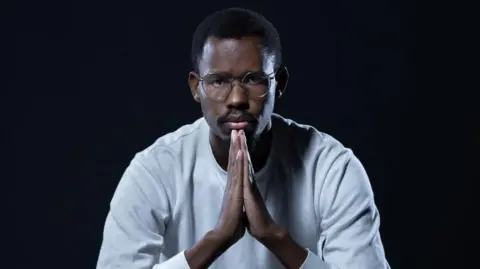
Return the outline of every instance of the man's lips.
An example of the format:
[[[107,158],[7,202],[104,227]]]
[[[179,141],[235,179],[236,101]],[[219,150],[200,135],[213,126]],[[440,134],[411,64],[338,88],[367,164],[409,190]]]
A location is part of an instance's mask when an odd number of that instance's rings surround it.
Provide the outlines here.
[[[246,128],[250,123],[251,122],[245,121],[238,121],[236,122],[225,122],[229,129],[233,129],[238,130]]]

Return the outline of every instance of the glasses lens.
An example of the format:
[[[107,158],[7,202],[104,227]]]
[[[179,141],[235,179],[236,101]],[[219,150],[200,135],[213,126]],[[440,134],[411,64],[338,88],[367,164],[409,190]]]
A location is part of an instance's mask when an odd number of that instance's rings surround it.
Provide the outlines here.
[[[230,79],[228,76],[219,74],[208,74],[203,80],[203,84],[206,95],[213,99],[221,99],[225,98],[228,94],[231,88]]]
[[[267,93],[269,85],[269,77],[262,72],[249,72],[251,73],[247,73],[243,79],[243,85],[248,89],[249,95],[255,97],[259,97],[263,96]]]

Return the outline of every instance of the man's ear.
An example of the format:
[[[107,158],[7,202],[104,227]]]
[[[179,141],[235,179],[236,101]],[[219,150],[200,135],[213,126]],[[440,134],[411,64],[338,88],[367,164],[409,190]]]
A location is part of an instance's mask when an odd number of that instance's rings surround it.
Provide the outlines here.
[[[289,78],[289,74],[288,69],[284,66],[282,66],[277,72],[275,76],[276,82],[277,80],[276,91],[276,97],[279,98],[283,95],[286,90]]]
[[[198,75],[194,71],[190,72],[188,78],[188,82],[193,98],[196,102],[200,102],[199,89],[199,85],[200,79]]]

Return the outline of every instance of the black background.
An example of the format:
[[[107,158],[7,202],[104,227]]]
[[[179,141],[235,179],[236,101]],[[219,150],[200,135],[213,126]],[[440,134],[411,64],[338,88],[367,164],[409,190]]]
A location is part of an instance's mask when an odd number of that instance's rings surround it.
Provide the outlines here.
[[[422,27],[413,1],[393,2],[375,0],[343,1],[207,1],[194,2],[126,1],[17,1],[10,3],[2,19],[7,29],[2,36],[6,48],[1,72],[8,78],[1,103],[7,117],[3,138],[7,138],[6,149],[12,152],[2,166],[13,169],[12,176],[6,176],[8,205],[16,216],[4,236],[14,243],[9,245],[5,268],[94,268],[100,246],[104,221],[113,192],[124,170],[135,153],[153,143],[156,138],[202,116],[199,105],[192,100],[187,84],[187,75],[191,68],[190,59],[191,38],[195,28],[205,16],[218,9],[234,6],[251,8],[264,14],[278,28],[283,44],[284,62],[291,74],[287,92],[277,106],[277,112],[300,123],[310,124],[332,135],[354,151],[369,173],[382,219],[381,230],[387,256],[392,268],[465,268],[478,252],[465,244],[475,243],[470,228],[474,217],[471,179],[479,177],[468,172],[474,163],[472,158],[465,158],[470,150],[469,139],[475,137],[472,132],[474,99],[465,97],[464,90],[473,92],[475,87],[452,86],[454,71],[448,75],[439,66],[455,58],[461,51],[449,51],[446,37],[438,43],[427,42],[431,36],[441,37],[446,29]]]

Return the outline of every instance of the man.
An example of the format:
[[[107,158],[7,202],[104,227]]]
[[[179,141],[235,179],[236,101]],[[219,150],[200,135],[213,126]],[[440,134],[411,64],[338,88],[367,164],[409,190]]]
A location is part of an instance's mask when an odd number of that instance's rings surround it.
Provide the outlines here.
[[[381,269],[388,267],[379,233],[379,216],[367,176],[361,164],[351,151],[329,136],[307,125],[301,125],[273,113],[275,101],[284,93],[289,75],[286,68],[281,66],[280,39],[273,25],[259,14],[244,9],[226,9],[209,16],[197,29],[193,37],[192,56],[194,71],[189,74],[189,83],[194,99],[201,104],[203,118],[161,137],[151,146],[136,155],[126,170],[115,192],[105,224],[103,241],[96,269],[147,269],[228,268]]]

